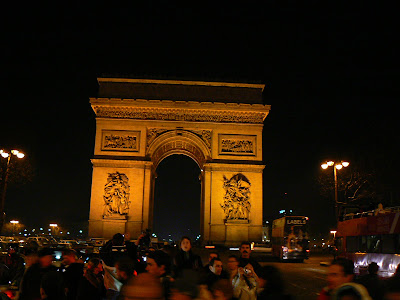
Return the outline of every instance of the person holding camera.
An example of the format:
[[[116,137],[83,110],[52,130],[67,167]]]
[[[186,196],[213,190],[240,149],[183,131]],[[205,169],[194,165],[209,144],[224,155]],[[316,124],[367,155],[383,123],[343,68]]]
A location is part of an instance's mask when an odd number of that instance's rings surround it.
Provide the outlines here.
[[[254,270],[253,265],[249,264],[244,267],[238,267],[236,275],[232,278],[233,293],[233,297],[239,300],[256,300],[257,298],[258,281],[258,277]]]

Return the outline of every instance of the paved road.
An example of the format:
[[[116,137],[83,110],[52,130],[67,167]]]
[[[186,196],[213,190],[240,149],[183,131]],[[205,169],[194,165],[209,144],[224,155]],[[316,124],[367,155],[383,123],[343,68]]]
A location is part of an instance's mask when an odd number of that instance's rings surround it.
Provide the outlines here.
[[[332,258],[330,257],[318,255],[319,256],[312,256],[303,263],[285,262],[275,262],[271,261],[267,262],[260,262],[261,265],[266,265],[268,264],[276,266],[282,273],[286,284],[286,291],[297,299],[297,300],[314,299],[318,296],[319,292],[326,284],[325,277],[326,279],[327,267],[325,266],[321,266],[320,262],[324,261],[328,261]]]

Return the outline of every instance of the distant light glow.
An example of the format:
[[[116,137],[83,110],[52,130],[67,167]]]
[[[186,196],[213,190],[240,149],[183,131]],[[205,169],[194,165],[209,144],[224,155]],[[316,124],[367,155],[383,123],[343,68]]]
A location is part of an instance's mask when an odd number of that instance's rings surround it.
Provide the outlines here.
[[[19,221],[15,220],[11,220],[10,223],[15,224],[19,224]]]
[[[349,166],[349,162],[342,162],[343,167],[348,167]]]
[[[339,164],[335,166],[337,170],[338,169],[339,170],[343,168],[344,167],[340,164]]]
[[[334,164],[334,162],[332,161],[328,161],[326,164],[329,166],[333,166]]]
[[[328,168],[328,164],[323,164],[322,163],[321,168],[326,169]]]

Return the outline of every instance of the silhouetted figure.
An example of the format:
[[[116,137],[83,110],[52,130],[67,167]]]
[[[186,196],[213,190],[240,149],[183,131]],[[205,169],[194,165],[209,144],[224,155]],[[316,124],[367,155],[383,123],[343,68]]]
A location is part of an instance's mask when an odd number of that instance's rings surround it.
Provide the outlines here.
[[[368,269],[368,274],[362,276],[356,281],[366,287],[370,296],[375,300],[381,300],[383,299],[384,291],[384,283],[379,277],[377,273],[378,273],[379,267],[377,263],[373,262],[369,264]]]
[[[285,287],[281,272],[277,268],[273,266],[268,265],[261,268],[258,275],[259,279],[259,288],[264,289],[258,294],[257,299],[263,300],[272,299],[292,299],[292,297],[285,293]]]
[[[106,292],[103,279],[103,266],[99,258],[91,258],[88,263],[85,271],[83,277],[81,277],[80,284],[78,290],[77,296],[76,300],[99,300],[104,298]]]

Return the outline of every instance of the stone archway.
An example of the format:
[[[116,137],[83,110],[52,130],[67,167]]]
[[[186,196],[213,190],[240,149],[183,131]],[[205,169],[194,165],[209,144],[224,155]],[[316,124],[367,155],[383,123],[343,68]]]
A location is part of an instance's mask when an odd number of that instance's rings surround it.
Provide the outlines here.
[[[174,154],[183,154],[192,158],[198,165],[201,171],[201,231],[204,242],[236,244],[242,240],[261,240],[262,230],[262,172],[264,167],[262,159],[262,136],[263,122],[271,107],[262,104],[261,96],[263,85],[229,83],[120,79],[100,78],[100,97],[91,99],[92,107],[96,114],[96,137],[93,164],[93,177],[89,224],[89,236],[110,238],[115,232],[129,232],[133,239],[152,224],[153,212],[155,169],[164,158]],[[210,98],[221,102],[208,102]]]

